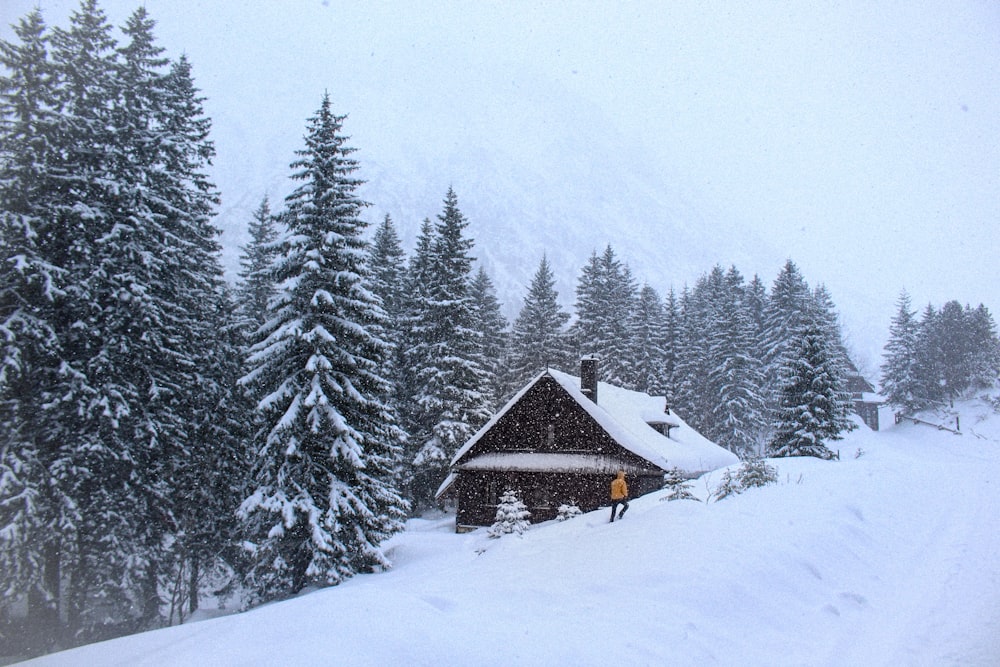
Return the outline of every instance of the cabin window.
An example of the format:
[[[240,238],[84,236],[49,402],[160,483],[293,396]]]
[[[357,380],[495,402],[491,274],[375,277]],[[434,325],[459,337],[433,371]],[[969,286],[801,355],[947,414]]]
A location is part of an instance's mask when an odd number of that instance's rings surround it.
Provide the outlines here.
[[[671,428],[674,428],[674,425],[664,422],[648,422],[647,424],[652,428],[662,435],[669,437]]]
[[[547,427],[546,442],[546,447],[549,449],[554,449],[554,443],[555,431],[554,424],[549,423]]]

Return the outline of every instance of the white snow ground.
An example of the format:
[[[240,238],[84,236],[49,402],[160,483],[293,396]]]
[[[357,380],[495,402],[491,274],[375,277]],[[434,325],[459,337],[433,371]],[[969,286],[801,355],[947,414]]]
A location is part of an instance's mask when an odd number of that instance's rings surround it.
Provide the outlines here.
[[[635,500],[624,520],[609,525],[605,509],[566,522],[537,525],[524,535],[489,540],[484,531],[454,535],[452,519],[416,520],[388,546],[396,566],[391,572],[357,577],[344,584],[250,611],[133,636],[44,657],[31,664],[44,665],[512,665],[1000,665],[1000,417],[979,400],[959,404],[963,436],[911,423],[885,425],[878,434],[861,427],[838,444],[843,460],[775,459],[781,483],[715,502],[661,502],[662,492]],[[697,481],[693,490],[704,498],[721,475],[718,471]]]

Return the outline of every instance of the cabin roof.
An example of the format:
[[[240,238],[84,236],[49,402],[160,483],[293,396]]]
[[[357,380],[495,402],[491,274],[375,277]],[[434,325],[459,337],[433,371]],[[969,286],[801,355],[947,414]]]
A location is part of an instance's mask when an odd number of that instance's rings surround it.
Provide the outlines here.
[[[678,415],[665,413],[666,403],[665,397],[655,397],[600,382],[598,388],[599,403],[595,403],[580,390],[580,378],[548,368],[537,376],[520,391],[457,452],[451,463],[452,467],[463,468],[474,460],[486,464],[485,453],[470,460],[466,458],[480,440],[524,395],[527,391],[544,377],[551,377],[622,447],[663,470],[668,470],[674,467],[691,474],[698,474],[737,463],[738,459],[735,455],[713,443],[690,427]],[[568,463],[564,456],[536,453],[523,453],[518,456],[538,457],[531,470],[558,472]],[[670,437],[665,436],[648,424],[670,424]],[[502,461],[497,455],[489,453],[490,470]],[[509,463],[521,462],[520,458],[508,458]]]

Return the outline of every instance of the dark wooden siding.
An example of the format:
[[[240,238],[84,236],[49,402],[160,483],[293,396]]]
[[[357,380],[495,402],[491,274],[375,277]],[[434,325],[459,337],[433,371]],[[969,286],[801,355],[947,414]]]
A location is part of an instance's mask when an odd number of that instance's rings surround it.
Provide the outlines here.
[[[605,474],[595,475],[572,473],[548,473],[504,471],[460,471],[456,482],[458,498],[458,510],[456,521],[458,526],[489,526],[494,522],[499,501],[505,490],[513,489],[531,512],[531,523],[537,523],[553,519],[557,516],[558,507],[563,504],[575,504],[585,513],[610,504],[610,486],[613,476]],[[662,474],[628,478],[630,497],[637,497],[662,488]]]

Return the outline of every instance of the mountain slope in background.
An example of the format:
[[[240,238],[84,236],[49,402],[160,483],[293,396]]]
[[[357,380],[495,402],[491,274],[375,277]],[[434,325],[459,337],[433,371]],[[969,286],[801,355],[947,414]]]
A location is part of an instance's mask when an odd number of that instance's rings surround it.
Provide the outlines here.
[[[449,184],[454,186],[508,313],[516,312],[540,255],[549,252],[564,301],[571,304],[577,273],[591,252],[611,243],[636,274],[660,290],[690,284],[717,262],[771,282],[789,256],[812,285],[825,284],[839,307],[856,361],[873,379],[897,295],[904,286],[918,303],[970,302],[1000,308],[1000,284],[992,281],[1000,206],[1000,86],[996,85],[998,7],[988,2],[942,7],[927,3],[806,5],[738,5],[720,9],[697,2],[475,4],[441,1],[430,8],[403,2],[347,3],[309,0],[263,3],[144,0],[169,55],[188,54],[211,117],[218,154],[213,175],[224,197],[218,220],[232,277],[251,213],[266,193],[276,205],[290,189],[288,166],[302,140],[306,120],[327,90],[358,150],[374,224],[385,211],[394,215],[406,240],[414,238],[422,218],[436,215]],[[9,25],[38,4],[33,0],[8,0],[0,5],[0,37],[11,38]],[[49,25],[64,27],[78,0],[47,0],[41,5]],[[113,25],[121,25],[138,3],[133,0],[101,0]]]
[[[485,528],[466,535],[453,534],[453,518],[414,521],[389,544],[395,569],[244,613],[138,635],[38,659],[36,665],[347,664],[357,665],[532,664],[604,665],[615,654],[633,664],[718,665],[993,665],[1000,661],[1000,522],[994,509],[1000,504],[1000,417],[991,404],[978,400],[958,404],[954,412],[922,415],[926,420],[951,424],[960,415],[963,436],[907,422],[876,433],[861,427],[838,444],[843,460],[777,459],[780,483],[715,502],[663,502],[664,492],[636,499],[626,519],[609,525],[604,509],[568,521],[535,526],[521,537],[487,538]],[[703,499],[722,474],[718,471],[694,483]]]

